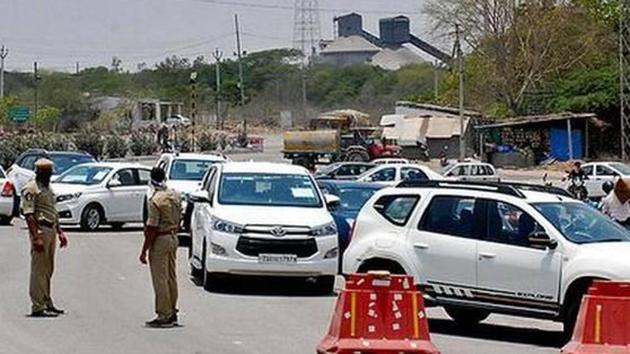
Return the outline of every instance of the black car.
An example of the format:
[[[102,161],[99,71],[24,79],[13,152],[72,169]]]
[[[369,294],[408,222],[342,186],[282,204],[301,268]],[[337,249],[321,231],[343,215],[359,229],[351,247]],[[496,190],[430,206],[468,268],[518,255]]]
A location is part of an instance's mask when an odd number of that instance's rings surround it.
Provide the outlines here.
[[[314,175],[316,179],[321,180],[331,179],[342,180],[351,180],[355,179],[360,175],[369,170],[375,167],[376,165],[370,163],[356,162],[338,162],[321,168]]]

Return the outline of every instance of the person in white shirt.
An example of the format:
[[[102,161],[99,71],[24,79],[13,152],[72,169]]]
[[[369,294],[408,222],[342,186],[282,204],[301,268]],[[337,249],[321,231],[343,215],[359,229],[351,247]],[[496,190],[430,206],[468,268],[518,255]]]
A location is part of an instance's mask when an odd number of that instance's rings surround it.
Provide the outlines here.
[[[628,228],[630,228],[630,203],[627,202],[630,200],[630,181],[622,179],[619,179],[615,184],[614,188],[602,201],[602,212],[603,212],[614,220]]]

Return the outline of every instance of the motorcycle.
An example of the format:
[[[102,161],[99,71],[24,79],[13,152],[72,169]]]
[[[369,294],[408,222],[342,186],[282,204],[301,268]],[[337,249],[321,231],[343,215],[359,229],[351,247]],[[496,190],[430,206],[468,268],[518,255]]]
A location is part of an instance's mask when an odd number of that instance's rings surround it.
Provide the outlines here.
[[[584,177],[580,176],[569,176],[564,180],[568,179],[570,183],[569,187],[567,188],[568,192],[574,195],[576,199],[584,202],[588,201],[588,192],[585,186],[585,181]]]

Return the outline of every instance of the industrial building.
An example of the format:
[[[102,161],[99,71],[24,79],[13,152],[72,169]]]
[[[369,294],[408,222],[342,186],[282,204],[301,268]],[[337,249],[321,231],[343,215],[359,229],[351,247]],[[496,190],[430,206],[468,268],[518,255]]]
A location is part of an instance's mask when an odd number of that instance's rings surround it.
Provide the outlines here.
[[[449,66],[452,58],[445,53],[411,33],[410,28],[410,21],[408,17],[402,16],[380,19],[379,24],[379,36],[375,36],[364,29],[362,16],[356,13],[352,13],[347,15],[335,18],[337,26],[337,38],[332,41],[322,42],[318,62],[342,66],[347,66],[359,64],[369,64],[389,70],[396,70],[406,65],[422,63],[426,61],[418,51],[424,52]]]

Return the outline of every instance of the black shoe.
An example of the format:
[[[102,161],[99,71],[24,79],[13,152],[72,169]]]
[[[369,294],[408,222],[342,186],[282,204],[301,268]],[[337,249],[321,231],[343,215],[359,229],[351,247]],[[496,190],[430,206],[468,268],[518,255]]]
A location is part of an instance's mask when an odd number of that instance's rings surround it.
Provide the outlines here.
[[[174,324],[169,317],[169,319],[162,319],[156,318],[156,319],[149,321],[145,322],[146,326],[152,328],[170,328],[174,327]]]
[[[54,313],[58,315],[66,314],[65,313],[65,311],[61,309],[59,309],[53,306],[51,306],[47,308],[47,311]]]
[[[58,314],[47,309],[45,310],[35,311],[31,313],[30,317],[45,318],[51,318],[58,317]]]
[[[169,322],[176,326],[178,325],[178,316],[176,312],[175,314],[174,314],[169,318]]]

